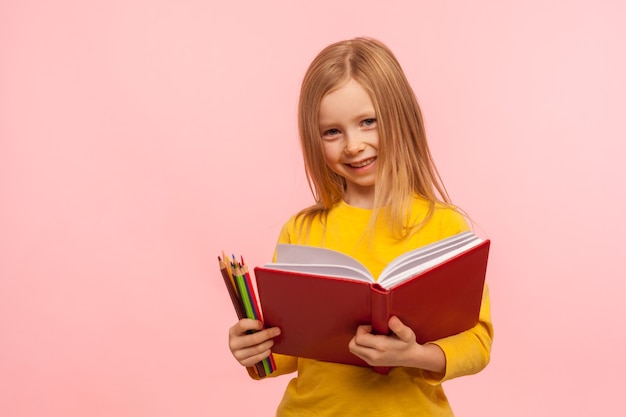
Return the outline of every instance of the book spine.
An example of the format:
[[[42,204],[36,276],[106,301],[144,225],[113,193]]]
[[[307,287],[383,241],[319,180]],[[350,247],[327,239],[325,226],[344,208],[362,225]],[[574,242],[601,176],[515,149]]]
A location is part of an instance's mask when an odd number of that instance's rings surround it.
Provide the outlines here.
[[[388,335],[390,331],[388,325],[390,311],[389,300],[389,291],[385,289],[378,284],[373,284],[370,286],[371,290],[371,295],[370,299],[371,303],[371,321],[372,329],[374,334]],[[373,367],[373,370],[378,373],[385,375],[389,373],[390,367]]]

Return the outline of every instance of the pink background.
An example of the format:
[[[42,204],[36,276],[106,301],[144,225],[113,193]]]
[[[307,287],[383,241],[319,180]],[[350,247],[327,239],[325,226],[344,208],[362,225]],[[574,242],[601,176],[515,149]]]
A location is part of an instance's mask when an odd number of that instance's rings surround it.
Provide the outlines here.
[[[0,412],[1,416],[145,416],[272,415],[288,379],[253,382],[232,358],[227,347],[227,329],[236,319],[217,269],[216,255],[223,249],[245,254],[250,265],[269,261],[280,226],[292,213],[311,202],[303,172],[295,122],[298,88],[307,64],[323,46],[340,39],[367,34],[385,41],[399,57],[423,107],[432,149],[451,196],[474,217],[494,243],[489,271],[496,335],[491,364],[482,374],[448,382],[448,394],[458,416],[578,416],[619,414],[626,365],[624,325],[625,178],[626,8],[621,1],[354,1],[320,0],[305,6],[293,1],[231,2],[180,0],[118,0],[109,2],[5,0],[0,3]]]

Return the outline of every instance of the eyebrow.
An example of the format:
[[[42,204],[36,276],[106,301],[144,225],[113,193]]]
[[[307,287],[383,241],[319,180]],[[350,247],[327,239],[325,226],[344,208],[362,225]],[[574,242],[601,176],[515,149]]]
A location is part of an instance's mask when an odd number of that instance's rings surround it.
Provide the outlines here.
[[[373,110],[368,110],[360,113],[355,117],[352,119],[360,121],[366,119],[378,118],[377,117],[376,112]],[[332,121],[326,121],[318,118],[318,125],[322,128],[326,128],[335,126],[339,124],[339,123]]]

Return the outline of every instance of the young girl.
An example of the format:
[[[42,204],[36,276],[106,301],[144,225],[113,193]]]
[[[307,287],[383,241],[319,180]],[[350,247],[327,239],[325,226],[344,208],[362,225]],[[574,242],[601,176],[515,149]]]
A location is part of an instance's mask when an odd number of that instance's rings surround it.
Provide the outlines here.
[[[436,170],[428,148],[421,113],[414,94],[396,58],[386,46],[373,39],[358,38],[332,44],[319,53],[310,66],[303,80],[299,105],[299,130],[307,175],[316,203],[297,214],[285,224],[279,238],[279,243],[307,244],[341,251],[361,261],[377,277],[386,264],[408,250],[428,244],[469,229],[463,216],[452,206]],[[493,334],[488,291],[485,287],[479,321],[475,327],[462,333],[422,345],[417,344],[414,331],[394,316],[389,321],[392,336],[372,335],[370,326],[358,326],[349,345],[350,351],[371,365],[393,367],[388,375],[381,375],[368,368],[276,355],[277,370],[272,377],[297,371],[297,376],[290,381],[277,412],[277,416],[452,416],[452,412],[441,385],[445,380],[479,372],[489,361]],[[229,329],[229,348],[242,366],[250,367],[270,354],[273,338],[281,333],[279,328],[263,329],[259,321],[243,319]]]

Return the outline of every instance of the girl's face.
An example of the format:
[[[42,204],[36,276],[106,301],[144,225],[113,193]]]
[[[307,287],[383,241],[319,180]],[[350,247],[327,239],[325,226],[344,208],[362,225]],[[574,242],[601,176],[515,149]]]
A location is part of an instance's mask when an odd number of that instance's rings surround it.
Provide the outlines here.
[[[347,185],[344,195],[344,200],[352,206],[367,208],[372,208],[374,199],[374,186],[377,174],[376,167],[379,141],[376,114],[370,97],[361,85],[351,78],[347,83],[326,95],[320,102],[319,121],[319,128],[322,139],[322,144],[325,161],[330,169],[345,179]]]

